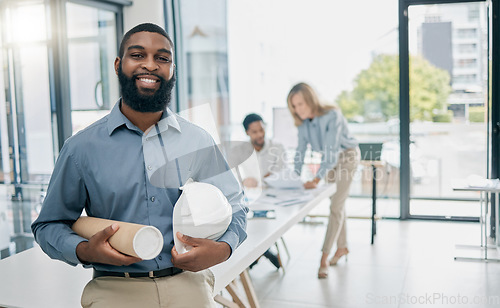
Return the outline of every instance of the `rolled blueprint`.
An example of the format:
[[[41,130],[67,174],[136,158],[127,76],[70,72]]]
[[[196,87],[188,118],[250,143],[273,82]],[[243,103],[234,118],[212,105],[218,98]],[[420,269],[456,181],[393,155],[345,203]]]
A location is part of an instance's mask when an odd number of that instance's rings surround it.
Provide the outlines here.
[[[145,260],[149,260],[155,258],[161,251],[163,247],[163,237],[161,233],[156,227],[131,223],[104,219],[92,217],[82,216],[74,223],[72,228],[76,233],[85,238],[89,239],[98,232],[115,223],[119,225],[118,231],[109,238],[109,242],[112,247],[121,252],[128,255],[138,257]]]

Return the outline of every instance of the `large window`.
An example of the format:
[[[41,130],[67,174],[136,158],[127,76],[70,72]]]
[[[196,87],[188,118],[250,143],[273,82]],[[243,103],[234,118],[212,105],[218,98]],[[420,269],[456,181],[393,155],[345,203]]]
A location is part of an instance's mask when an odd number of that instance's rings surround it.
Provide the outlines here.
[[[306,82],[313,86],[325,102],[339,106],[349,121],[350,130],[360,142],[384,143],[383,154],[384,159],[379,169],[378,185],[379,197],[379,213],[385,216],[399,217],[399,126],[398,113],[399,109],[398,82],[398,0],[328,1],[283,0],[266,1],[244,0],[228,2],[228,39],[231,112],[231,140],[248,140],[241,124],[246,114],[254,112],[262,115],[267,125],[266,133],[268,137],[280,142],[288,148],[289,158],[293,157],[296,144],[296,131],[286,106],[287,93],[297,82]],[[362,164],[351,188],[351,196],[366,197],[371,196],[371,168]],[[370,199],[363,198],[349,204],[348,211],[360,204],[358,216],[370,214]],[[319,156],[312,154],[308,158],[310,173],[314,173]]]
[[[439,217],[468,219],[479,216],[479,208],[477,204],[477,193],[458,193],[452,190],[460,180],[487,178],[489,141],[488,132],[488,38],[487,21],[488,9],[485,2],[464,2],[449,4],[415,5],[408,8],[409,29],[409,86],[410,142],[410,203],[409,214],[414,217]]]
[[[41,1],[27,1],[5,2],[2,8],[2,58],[4,70],[3,75],[6,97],[0,102],[2,109],[0,121],[2,124],[1,137],[4,148],[8,143],[8,150],[2,152],[3,183],[10,183],[45,182],[52,171],[54,160],[52,124],[52,112],[50,96],[49,47],[52,42],[47,22],[48,18],[45,2]]]
[[[0,0],[0,59],[3,69],[0,78],[0,183],[6,185],[0,185],[0,232],[8,230],[7,237],[14,241],[5,248],[4,238],[0,238],[0,257],[24,250],[33,246],[30,225],[37,215],[59,150],[65,139],[78,130],[103,116],[118,97],[118,87],[113,68],[121,19],[121,6],[94,1]]]
[[[105,9],[68,2],[66,5],[69,76],[72,116],[72,127],[74,132],[86,127],[109,112],[119,96],[119,90],[118,81],[114,71],[114,61],[117,55],[117,30],[116,13]]]
[[[179,112],[211,132],[216,140],[227,140],[230,108],[228,96],[229,89],[228,74],[227,28],[226,19],[226,0],[183,0],[175,1],[173,6],[176,10],[176,63]]]

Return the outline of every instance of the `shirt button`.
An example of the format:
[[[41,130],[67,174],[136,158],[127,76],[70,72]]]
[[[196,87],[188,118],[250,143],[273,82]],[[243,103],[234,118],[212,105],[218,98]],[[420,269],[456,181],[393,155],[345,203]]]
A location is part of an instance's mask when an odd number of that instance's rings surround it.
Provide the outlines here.
[[[150,198],[151,202],[154,202],[155,201],[155,197],[153,196]]]
[[[152,170],[152,166],[148,165],[147,168],[150,172]]]
[[[162,256],[159,256],[158,259],[161,260],[162,260]]]

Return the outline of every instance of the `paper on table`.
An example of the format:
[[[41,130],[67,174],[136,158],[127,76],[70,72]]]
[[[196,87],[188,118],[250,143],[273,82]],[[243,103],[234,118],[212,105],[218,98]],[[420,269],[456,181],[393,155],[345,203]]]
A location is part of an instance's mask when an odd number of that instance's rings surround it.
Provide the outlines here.
[[[144,260],[154,259],[161,251],[163,247],[163,237],[160,231],[156,228],[152,226],[131,223],[111,220],[92,217],[82,216],[73,224],[72,228],[76,233],[85,238],[89,239],[98,232],[115,223],[119,225],[118,231],[109,238],[110,245],[117,250],[125,254],[138,257]]]
[[[467,180],[468,186],[472,188],[495,188],[499,186],[499,179],[486,179],[480,176],[476,175],[472,175],[467,178]]]
[[[313,195],[309,192],[302,189],[300,190],[292,190],[294,191],[287,190],[271,189],[265,191],[262,196],[257,201],[263,203],[268,203],[276,205],[285,206],[300,203],[306,202],[312,199]]]
[[[274,173],[264,179],[265,183],[271,187],[275,188],[284,189],[298,189],[303,188],[303,184],[301,180],[299,175],[292,170],[288,169],[284,169],[277,173]]]

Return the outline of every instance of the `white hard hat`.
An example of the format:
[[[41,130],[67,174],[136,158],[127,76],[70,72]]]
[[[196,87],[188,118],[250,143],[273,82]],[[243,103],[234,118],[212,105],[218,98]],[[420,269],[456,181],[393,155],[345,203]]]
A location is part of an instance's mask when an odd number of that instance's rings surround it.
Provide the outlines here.
[[[226,230],[230,223],[232,218],[232,208],[224,194],[215,186],[207,183],[195,182],[190,178],[182,188],[181,186],[182,193],[174,207],[173,214],[173,229],[175,246],[178,253],[183,253],[191,248],[185,246],[176,236],[177,232],[196,238],[204,238],[214,240],[219,239]]]

